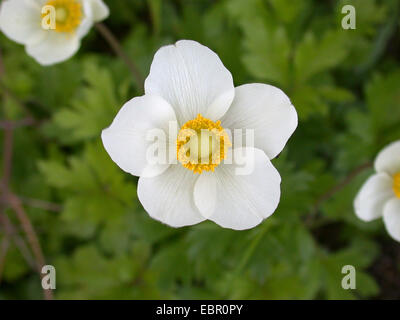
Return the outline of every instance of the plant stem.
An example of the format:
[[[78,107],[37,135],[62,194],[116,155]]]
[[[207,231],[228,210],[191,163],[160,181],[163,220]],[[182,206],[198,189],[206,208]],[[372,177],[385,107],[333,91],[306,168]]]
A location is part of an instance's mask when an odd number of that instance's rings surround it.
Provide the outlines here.
[[[9,247],[10,241],[9,236],[6,234],[5,234],[0,247],[0,283],[1,285],[3,270],[4,270],[5,262]]]
[[[333,187],[325,193],[318,198],[313,207],[311,212],[306,219],[305,223],[308,225],[310,224],[313,217],[315,217],[323,203],[333,197],[336,193],[340,191],[349,184],[361,173],[365,170],[370,168],[372,167],[372,163],[371,162],[367,162],[357,167],[352,171],[348,174],[346,178],[338,184]]]
[[[108,43],[115,53],[117,55],[122,59],[127,66],[131,72],[139,88],[143,88],[143,84],[144,80],[138,68],[132,60],[127,56],[123,50],[121,45],[118,40],[111,31],[105,24],[101,23],[97,23],[95,26],[98,31],[102,36]]]
[[[241,260],[235,272],[236,275],[239,275],[243,270],[254,253],[256,248],[268,229],[267,227],[263,226],[261,231],[257,234],[246,251]]]
[[[54,212],[58,212],[62,211],[62,206],[58,204],[38,199],[28,198],[26,197],[18,196],[22,203],[26,204],[28,206]]]
[[[12,225],[4,211],[6,206],[10,206],[14,211],[21,224],[22,229],[24,230],[34,255],[36,264],[36,268],[41,278],[43,277],[41,270],[45,263],[44,256],[40,244],[34,228],[30,220],[23,207],[20,199],[10,191],[10,184],[12,169],[13,148],[14,140],[13,138],[15,129],[13,121],[6,120],[2,122],[2,127],[4,130],[3,157],[3,176],[0,185],[1,196],[0,207],[1,222],[2,221],[8,236],[12,235],[14,232],[10,229]],[[0,52],[0,85],[5,88],[2,84],[2,80],[5,73],[1,49]],[[53,291],[43,289],[45,299],[49,300],[53,299]],[[4,90],[5,93],[4,98],[10,97],[18,101],[19,101],[10,91]],[[21,104],[22,108],[30,115],[29,109],[23,104]],[[0,263],[4,264],[5,254]]]
[[[19,219],[22,228],[25,232],[27,236],[28,241],[31,247],[34,254],[37,266],[38,271],[43,279],[43,275],[41,272],[43,266],[46,265],[43,253],[40,244],[39,240],[31,222],[24,209],[21,202],[18,197],[13,194],[8,195],[10,205],[14,210],[18,219]],[[53,295],[52,290],[43,289],[45,298],[47,300],[53,300]]]

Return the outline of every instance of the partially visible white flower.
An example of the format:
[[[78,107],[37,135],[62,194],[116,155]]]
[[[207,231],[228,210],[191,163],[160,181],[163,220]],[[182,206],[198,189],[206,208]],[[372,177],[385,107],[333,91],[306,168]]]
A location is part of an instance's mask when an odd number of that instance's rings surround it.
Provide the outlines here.
[[[400,141],[396,141],[384,148],[378,155],[375,161],[374,165],[376,173],[369,178],[362,187],[355,199],[354,204],[355,211],[358,217],[365,221],[370,221],[383,216],[383,220],[387,230],[391,237],[400,242]]]
[[[297,113],[289,98],[278,88],[264,84],[250,84],[234,87],[232,76],[214,52],[195,41],[181,40],[175,44],[163,47],[155,54],[148,77],[145,82],[145,95],[128,101],[121,109],[110,126],[102,132],[102,140],[105,148],[113,160],[125,171],[140,177],[138,185],[139,200],[151,217],[174,227],[192,225],[208,219],[223,227],[240,230],[254,227],[272,214],[279,204],[281,177],[270,161],[280,153],[297,126]],[[165,145],[172,146],[173,163],[150,164],[146,153],[150,143],[146,139],[147,133],[155,128],[165,132]],[[254,147],[242,147],[239,137],[231,140],[228,134],[229,129],[254,130]],[[234,155],[241,154],[241,164],[231,160],[229,150],[233,150]],[[249,165],[253,167],[246,174],[238,175],[237,169]],[[168,127],[171,122],[177,123],[181,129],[172,134]],[[204,138],[200,133],[203,129],[211,135]],[[187,139],[187,131],[194,139]],[[191,150],[185,149],[188,144]]]
[[[98,22],[106,18],[109,14],[109,10],[102,0],[5,0],[1,3],[0,10],[0,30],[9,38],[18,43],[25,45],[27,53],[42,65],[51,65],[66,60],[75,54],[79,50],[81,40],[88,32],[94,23]],[[54,9],[55,29],[49,28],[44,28],[43,23],[50,11],[42,10],[45,6],[49,6]]]

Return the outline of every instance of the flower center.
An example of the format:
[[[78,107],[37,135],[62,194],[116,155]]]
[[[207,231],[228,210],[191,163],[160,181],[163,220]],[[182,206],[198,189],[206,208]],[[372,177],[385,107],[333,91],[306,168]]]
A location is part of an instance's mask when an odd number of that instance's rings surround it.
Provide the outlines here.
[[[196,173],[201,174],[203,170],[208,171],[214,171],[215,167],[217,167],[226,156],[228,150],[232,145],[229,138],[220,121],[214,122],[203,117],[200,113],[196,118],[185,123],[181,128],[178,134],[177,143],[177,159],[184,167]]]
[[[393,189],[397,197],[400,198],[400,172],[398,172],[398,173],[394,175]]]
[[[80,2],[76,0],[49,0],[46,5],[54,7],[55,11],[55,32],[67,32],[69,33],[75,31],[80,24],[83,15],[82,12],[82,7]],[[47,14],[42,14],[43,19]]]

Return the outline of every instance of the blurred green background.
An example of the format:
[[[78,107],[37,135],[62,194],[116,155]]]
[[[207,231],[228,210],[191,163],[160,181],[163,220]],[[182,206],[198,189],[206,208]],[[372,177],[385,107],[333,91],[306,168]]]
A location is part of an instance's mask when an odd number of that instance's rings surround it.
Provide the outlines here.
[[[123,103],[134,96],[143,94],[142,83],[138,83],[120,58],[116,56],[96,28],[83,40],[79,53],[69,61],[52,67],[42,67],[26,55],[23,47],[0,35],[4,72],[0,88],[0,120],[36,119],[33,125],[20,125],[14,131],[11,189],[19,198],[38,236],[47,263],[55,266],[57,274],[55,298],[64,299],[335,299],[400,298],[400,245],[388,236],[381,221],[365,223],[356,218],[352,205],[356,192],[373,170],[363,166],[373,160],[377,152],[389,142],[400,139],[400,0],[354,0],[334,1],[302,0],[105,0],[112,13],[105,23],[121,42],[125,52],[139,68],[143,78],[147,76],[154,53],[161,46],[182,39],[195,39],[215,51],[232,74],[236,85],[254,82],[270,83],[283,89],[292,100],[299,114],[299,127],[282,154],[272,162],[282,174],[282,200],[274,215],[252,230],[238,232],[222,228],[210,222],[179,229],[170,228],[149,218],[136,196],[137,178],[124,173],[111,160],[102,147],[100,131],[109,125]],[[0,299],[42,299],[43,295],[30,244],[16,212],[2,203],[0,231]],[[357,290],[342,290],[343,265],[354,265],[357,271]],[[356,30],[343,30],[341,9],[346,3],[356,7]],[[0,148],[6,150],[4,128],[0,132]],[[347,179],[349,183],[333,194],[330,190]],[[6,233],[6,218],[15,233]]]

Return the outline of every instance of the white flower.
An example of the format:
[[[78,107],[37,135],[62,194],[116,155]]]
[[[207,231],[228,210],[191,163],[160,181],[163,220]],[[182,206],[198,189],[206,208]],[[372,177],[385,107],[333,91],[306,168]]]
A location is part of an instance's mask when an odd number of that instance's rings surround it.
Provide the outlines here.
[[[76,53],[80,46],[80,41],[88,32],[94,23],[105,19],[109,13],[108,7],[104,4],[102,0],[4,0],[1,5],[0,10],[0,30],[9,38],[18,43],[25,45],[27,53],[35,59],[42,65],[49,65],[61,62],[68,59]],[[55,23],[49,28],[51,20]]]
[[[280,153],[297,126],[297,113],[287,96],[278,88],[264,84],[248,84],[234,88],[232,77],[215,53],[208,48],[194,41],[182,40],[173,45],[162,47],[155,55],[149,75],[145,82],[145,95],[128,101],[120,110],[110,127],[102,131],[103,144],[111,157],[124,171],[140,177],[138,184],[138,196],[143,206],[152,218],[174,227],[178,227],[195,224],[207,219],[211,220],[223,227],[241,230],[254,227],[274,212],[279,204],[281,177],[270,161]],[[155,128],[165,129],[168,144],[174,148],[174,159],[180,160],[173,164],[150,165],[145,155],[150,143],[145,138],[148,131]],[[231,142],[227,129],[254,129],[254,147],[242,148],[236,140]],[[221,142],[216,152],[212,142],[205,150],[207,162],[196,163],[202,153],[201,148],[205,142],[198,134],[199,128],[208,131]],[[182,146],[187,136],[181,140],[184,130],[194,130],[195,142],[188,145],[194,146],[189,152],[183,151]],[[243,152],[243,164],[230,163],[232,147],[236,153]],[[248,164],[254,165],[253,170],[246,175],[237,175],[237,168]],[[171,137],[168,132],[170,121],[177,121],[180,131]]]
[[[371,176],[362,187],[355,199],[354,203],[355,211],[358,217],[365,221],[370,221],[383,216],[383,220],[387,230],[391,237],[400,242],[400,141],[396,141],[383,149],[378,155],[375,161],[374,166],[377,173]]]

